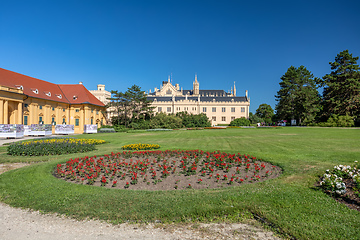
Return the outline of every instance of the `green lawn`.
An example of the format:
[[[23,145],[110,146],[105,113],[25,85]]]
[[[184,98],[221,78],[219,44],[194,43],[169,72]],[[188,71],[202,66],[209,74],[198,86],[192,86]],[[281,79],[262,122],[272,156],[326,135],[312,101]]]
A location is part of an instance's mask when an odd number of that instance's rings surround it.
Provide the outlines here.
[[[360,129],[310,128],[267,128],[265,129],[236,129],[216,130],[149,132],[117,133],[75,136],[79,138],[95,138],[107,140],[107,144],[97,146],[98,150],[86,153],[57,156],[29,157],[14,157],[6,155],[6,147],[0,147],[0,162],[42,162],[35,165],[12,171],[0,175],[0,200],[13,206],[30,208],[47,212],[57,212],[79,218],[88,217],[109,220],[115,223],[129,220],[140,221],[161,220],[165,222],[176,221],[203,221],[224,220],[239,221],[254,214],[264,219],[273,226],[288,235],[300,239],[360,239],[360,213],[337,202],[322,192],[314,188],[314,183],[325,170],[339,164],[351,164],[356,160],[360,160]],[[160,144],[160,150],[173,149],[200,149],[206,151],[218,150],[235,153],[249,154],[270,162],[283,168],[284,172],[280,178],[259,183],[212,190],[179,190],[158,192],[108,189],[90,186],[71,184],[55,178],[51,174],[56,164],[64,162],[70,158],[105,154],[121,151],[121,145],[139,143]]]

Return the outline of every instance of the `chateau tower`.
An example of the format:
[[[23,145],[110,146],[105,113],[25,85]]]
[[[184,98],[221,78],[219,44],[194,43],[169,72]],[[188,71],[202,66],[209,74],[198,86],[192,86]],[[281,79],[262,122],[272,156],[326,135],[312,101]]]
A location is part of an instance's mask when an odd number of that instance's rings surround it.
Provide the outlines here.
[[[195,80],[193,84],[193,94],[195,95],[199,95],[199,84],[197,80],[197,75],[195,75]]]

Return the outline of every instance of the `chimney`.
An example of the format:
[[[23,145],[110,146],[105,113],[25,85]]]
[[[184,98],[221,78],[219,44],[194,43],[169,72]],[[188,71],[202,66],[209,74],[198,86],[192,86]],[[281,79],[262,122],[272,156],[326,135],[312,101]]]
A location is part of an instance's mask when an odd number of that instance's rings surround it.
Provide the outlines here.
[[[79,82],[80,85],[83,85],[83,82]]]

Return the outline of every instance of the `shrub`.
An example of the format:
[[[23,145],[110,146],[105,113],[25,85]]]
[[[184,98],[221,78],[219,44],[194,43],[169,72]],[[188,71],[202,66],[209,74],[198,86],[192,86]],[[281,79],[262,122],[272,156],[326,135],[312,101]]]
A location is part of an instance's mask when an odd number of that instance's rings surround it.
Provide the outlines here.
[[[234,120],[231,122],[230,122],[229,126],[250,126],[250,121],[247,119],[243,117],[242,118],[238,118]]]
[[[172,114],[168,115],[165,113],[159,113],[153,117],[150,122],[150,128],[154,129],[159,128],[165,128],[170,129],[181,128],[182,126],[182,119]]]
[[[316,125],[323,127],[351,127],[355,126],[354,120],[351,116],[347,115],[343,115],[341,116],[337,115],[333,115],[326,121],[328,122],[322,122]]]

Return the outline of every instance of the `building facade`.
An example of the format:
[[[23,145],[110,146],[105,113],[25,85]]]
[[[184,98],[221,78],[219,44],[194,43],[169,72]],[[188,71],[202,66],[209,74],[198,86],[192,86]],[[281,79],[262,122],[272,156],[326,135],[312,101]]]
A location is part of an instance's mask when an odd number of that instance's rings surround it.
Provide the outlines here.
[[[155,113],[163,112],[168,114],[182,112],[187,112],[191,114],[197,114],[204,113],[209,119],[212,125],[223,124],[229,124],[233,119],[244,117],[249,119],[249,113],[250,99],[248,96],[248,91],[245,91],[245,96],[236,96],[236,88],[235,83],[230,92],[226,92],[223,90],[200,90],[200,85],[197,79],[196,75],[193,84],[193,89],[189,90],[184,90],[177,84],[173,85],[171,82],[169,76],[168,82],[164,81],[160,89],[155,88],[153,93],[151,91],[147,94],[147,98],[152,101],[152,105]]]
[[[74,125],[74,133],[84,133],[84,125],[93,124],[100,125],[105,122],[105,118],[104,113],[106,109],[104,104],[91,94],[81,83],[77,84],[55,84],[45,81],[0,68],[0,124],[22,124],[26,125],[43,123],[44,124],[51,124],[54,126],[57,124],[67,124]]]
[[[109,98],[111,98],[111,94],[109,91],[105,90],[105,85],[103,84],[98,84],[97,86],[97,90],[89,90],[90,94],[91,93],[107,107],[106,110],[106,123],[109,124],[110,124],[111,117],[113,116],[114,112],[113,107],[111,107],[107,106],[110,102]]]

